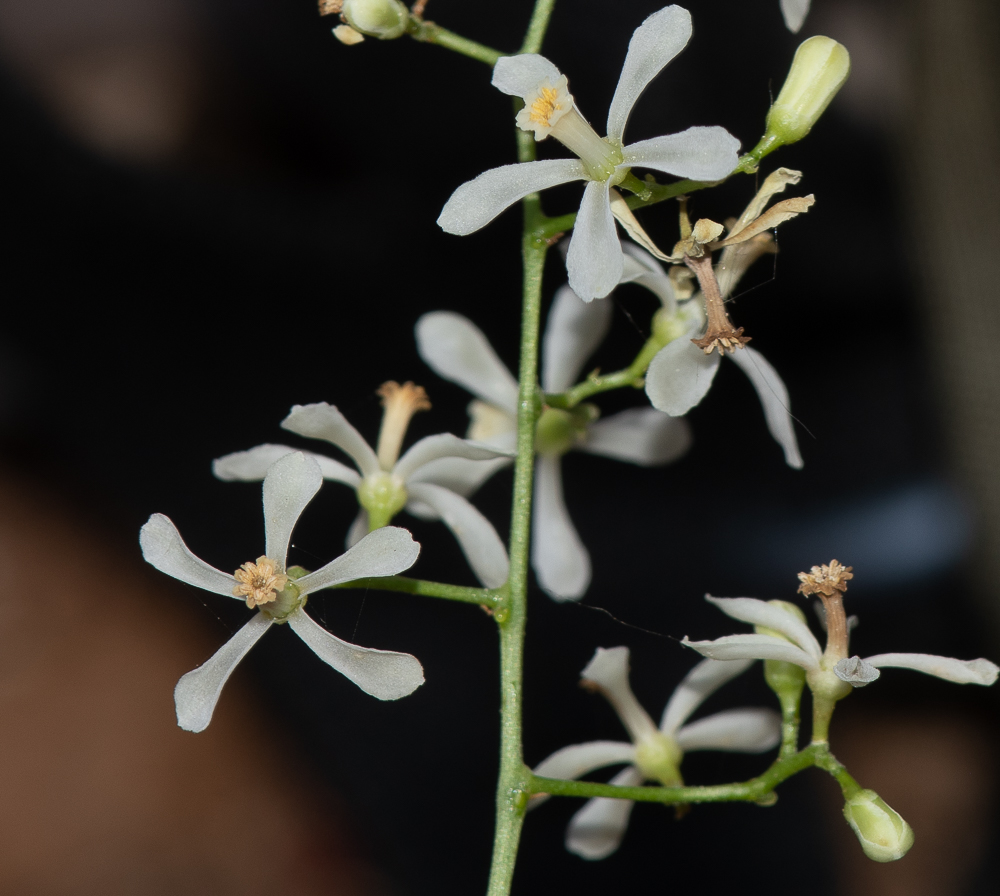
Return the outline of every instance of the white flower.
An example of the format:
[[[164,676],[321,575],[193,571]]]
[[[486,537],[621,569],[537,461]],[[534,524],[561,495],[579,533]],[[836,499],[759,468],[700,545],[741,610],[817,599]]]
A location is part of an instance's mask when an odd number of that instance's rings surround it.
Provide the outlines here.
[[[622,255],[610,202],[613,189],[636,166],[703,181],[723,180],[737,166],[739,142],[721,127],[693,127],[681,133],[624,145],[623,133],[634,103],[653,78],[685,47],[692,33],[690,14],[679,6],[669,6],[649,16],[633,35],[608,116],[606,138],[601,138],[579,113],[567,88],[567,80],[547,58],[531,54],[501,58],[494,69],[493,84],[503,92],[523,99],[525,106],[516,119],[520,128],[534,131],[537,141],[551,134],[579,157],[529,162],[495,168],[460,186],[447,202],[437,222],[447,232],[465,236],[483,227],[510,205],[534,191],[577,180],[587,181],[567,261],[570,285],[585,300],[606,296],[618,283],[622,272]]]
[[[440,518],[454,534],[475,575],[486,587],[497,588],[506,581],[510,565],[506,550],[492,524],[436,470],[441,460],[461,459],[486,464],[510,452],[463,440],[449,433],[423,437],[399,457],[404,435],[413,412],[430,406],[422,389],[411,384],[385,383],[380,391],[386,410],[375,451],[335,407],[325,403],[295,406],[280,426],[303,437],[324,439],[349,455],[360,473],[331,458],[308,453],[319,465],[324,479],[344,483],[355,489],[361,508],[348,534],[347,546],[356,545],[365,533],[385,525],[402,509],[424,519]],[[219,479],[252,481],[262,479],[273,462],[297,449],[284,445],[264,444],[246,451],[231,454],[213,461],[213,471]]]
[[[625,243],[626,262],[622,280],[645,286],[661,299],[665,320],[672,318],[679,333],[652,359],[646,377],[646,392],[655,408],[673,416],[683,415],[704,398],[720,365],[722,352],[707,354],[691,341],[692,337],[703,331],[706,323],[704,303],[700,293],[678,305],[670,278],[656,259],[646,251],[631,243]],[[782,448],[787,465],[797,469],[803,466],[792,421],[788,391],[776,370],[759,352],[746,345],[734,352],[726,354],[749,378],[761,402],[769,432]],[[717,271],[723,299],[727,299],[750,264],[772,245],[767,237],[724,249]]]
[[[751,661],[734,662],[702,661],[689,673],[671,695],[658,727],[639,704],[629,686],[628,647],[599,649],[581,675],[585,682],[596,686],[612,704],[631,738],[631,742],[598,741],[568,746],[551,755],[533,770],[539,776],[574,780],[607,765],[629,764],[609,782],[621,786],[637,786],[646,780],[655,780],[669,787],[684,784],[678,769],[685,751],[712,749],[752,753],[765,752],[780,742],[780,716],[772,710],[748,708],[724,711],[686,725],[687,718],[717,689],[747,669]],[[586,859],[602,859],[617,850],[626,829],[633,802],[625,799],[593,798],[573,816],[567,831],[566,849]]]
[[[781,10],[787,27],[791,32],[796,33],[800,30],[809,11],[811,0],[780,0]]]
[[[263,504],[265,523],[265,551],[255,562],[246,562],[234,576],[217,570],[192,554],[169,517],[155,513],[141,529],[140,542],[144,559],[159,570],[192,586],[245,601],[259,610],[209,661],[181,678],[175,689],[175,703],[179,727],[196,732],[207,728],[222,689],[236,665],[273,623],[286,623],[324,661],[368,693],[382,700],[396,700],[411,693],[425,681],[419,661],[411,655],[356,646],[338,638],[322,628],[303,611],[309,593],[360,578],[395,575],[413,565],[420,549],[407,531],[392,526],[370,534],[346,553],[317,570],[294,579],[285,567],[290,537],[299,516],[323,483],[318,463],[299,452],[282,457],[269,470],[263,484]]]
[[[571,448],[646,466],[664,464],[684,454],[691,441],[685,421],[674,420],[650,408],[630,409],[597,421],[590,405],[569,411],[547,408],[540,419],[535,479],[532,561],[540,586],[556,600],[579,599],[589,586],[591,575],[589,555],[573,525],[563,497],[560,456]],[[415,328],[419,355],[437,374],[470,390],[479,399],[470,404],[470,438],[504,449],[513,449],[516,440],[518,383],[497,356],[483,333],[465,317],[451,312],[432,312],[421,317]],[[585,362],[606,335],[613,307],[607,303],[585,303],[565,285],[556,295],[543,337],[541,383],[546,392],[562,392],[574,384]],[[508,460],[504,459],[475,465],[460,460],[437,463],[434,472],[468,494]]]

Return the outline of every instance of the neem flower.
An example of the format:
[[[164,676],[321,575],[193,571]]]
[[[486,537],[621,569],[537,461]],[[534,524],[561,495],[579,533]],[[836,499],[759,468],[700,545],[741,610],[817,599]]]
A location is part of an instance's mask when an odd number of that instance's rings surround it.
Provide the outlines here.
[[[286,557],[292,530],[305,507],[319,490],[324,479],[316,462],[300,452],[284,456],[272,465],[263,482],[263,505],[265,521],[265,551],[255,562],[246,562],[233,574],[222,573],[195,556],[187,547],[170,518],[155,513],[141,529],[140,542],[144,558],[157,569],[192,586],[242,600],[258,611],[213,657],[178,681],[174,695],[179,726],[198,733],[208,726],[223,687],[236,665],[273,624],[287,624],[323,660],[366,692],[382,700],[396,700],[411,693],[424,682],[422,666],[412,655],[356,646],[334,636],[311,619],[303,610],[309,593],[361,578],[394,575],[410,567],[416,561],[420,548],[405,529],[389,527],[370,534],[344,554],[312,573],[297,575],[286,567]]]
[[[650,779],[667,786],[683,786],[679,767],[685,751],[712,749],[752,753],[764,752],[776,746],[780,739],[780,718],[774,710],[745,708],[724,711],[689,724],[684,724],[694,711],[717,689],[746,670],[751,661],[723,662],[707,659],[693,668],[671,695],[658,727],[638,702],[629,685],[629,650],[625,647],[598,650],[581,675],[584,685],[597,689],[609,700],[628,732],[632,742],[598,741],[568,746],[551,755],[534,769],[535,775],[572,780],[609,765],[628,763],[609,783],[621,786],[637,786]],[[573,816],[566,834],[566,849],[586,859],[603,859],[618,849],[634,802],[625,799],[593,798]]]
[[[521,97],[525,105],[516,118],[520,129],[533,131],[537,141],[553,135],[579,158],[527,162],[495,168],[460,186],[447,202],[437,222],[447,232],[465,236],[483,227],[509,206],[532,192],[576,180],[587,181],[567,259],[570,285],[583,300],[606,296],[619,282],[622,271],[622,255],[611,204],[613,190],[635,166],[702,181],[716,181],[725,178],[737,166],[739,142],[722,127],[693,127],[683,132],[624,145],[623,133],[634,103],[655,76],[685,47],[692,33],[690,14],[679,6],[669,6],[649,16],[633,34],[607,119],[607,137],[602,138],[580,114],[568,89],[567,79],[547,58],[532,54],[500,58],[494,69],[493,83],[501,92]]]

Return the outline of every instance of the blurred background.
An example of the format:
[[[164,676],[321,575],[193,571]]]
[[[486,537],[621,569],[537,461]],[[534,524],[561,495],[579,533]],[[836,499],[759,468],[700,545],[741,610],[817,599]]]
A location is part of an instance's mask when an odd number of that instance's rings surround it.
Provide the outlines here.
[[[170,515],[196,554],[227,571],[256,556],[261,547],[260,486],[213,480],[210,459],[284,436],[278,425],[293,403],[331,401],[372,440],[381,415],[375,389],[387,378],[424,384],[435,407],[414,420],[410,437],[465,429],[467,394],[428,371],[416,354],[411,328],[425,310],[453,309],[476,321],[511,368],[516,362],[520,277],[516,210],[469,238],[445,236],[433,222],[456,185],[514,157],[510,104],[482,64],[406,39],[342,47],[310,0],[6,0],[0,5],[1,241],[0,246],[0,543],[11,564],[0,636],[3,779],[0,804],[0,894],[435,894],[484,888],[492,834],[497,732],[496,640],[491,619],[475,608],[386,593],[341,592],[310,601],[310,611],[341,638],[418,655],[428,683],[408,700],[382,705],[327,668],[284,629],[262,640],[230,680],[210,729],[196,736],[175,728],[171,688],[242,625],[246,610],[160,576],[141,562],[136,532],[152,511]],[[730,309],[788,384],[806,468],[786,468],[746,377],[724,364],[709,397],[689,415],[696,444],[683,460],[654,472],[578,454],[563,461],[568,504],[594,562],[594,582],[580,605],[559,605],[534,592],[527,646],[526,760],[532,765],[565,744],[624,736],[609,706],[576,685],[595,647],[631,646],[634,691],[654,717],[695,658],[677,643],[733,631],[702,594],[793,599],[797,572],[835,557],[855,570],[846,606],[862,620],[852,643],[861,656],[896,650],[1000,659],[1000,607],[993,572],[1000,545],[998,316],[1000,13],[989,0],[818,0],[799,36],[785,31],[776,0],[689,0],[695,38],[639,101],[628,128],[632,141],[697,125],[723,125],[751,148],[800,40],[816,33],[838,38],[852,53],[853,75],[809,138],[766,159],[762,170],[799,168],[817,206],[779,232],[780,253],[757,264]],[[600,863],[583,862],[561,846],[576,800],[553,800],[527,818],[516,891],[737,887],[750,892],[978,894],[997,876],[996,694],[893,670],[837,710],[832,749],[915,827],[916,847],[901,863],[868,863],[841,817],[838,788],[817,771],[783,784],[776,807],[700,806],[679,822],[668,809],[639,805],[620,852]],[[653,0],[561,0],[543,51],[567,73],[585,116],[602,123],[632,30],[660,5]],[[532,5],[430,0],[425,16],[475,40],[514,50]],[[291,561],[312,566],[337,554],[356,507],[351,491],[329,483],[302,520]],[[656,301],[643,289],[619,289],[611,338],[591,363],[610,371],[628,362],[643,342]],[[451,536],[439,525],[407,519],[424,548],[417,576],[475,584]],[[756,775],[763,758],[693,753],[683,767],[690,783],[724,782]],[[720,220],[743,210],[756,186],[747,176],[693,199],[694,214]],[[755,671],[713,698],[706,710],[773,701]],[[491,479],[475,502],[505,533],[510,473]],[[665,205],[642,215],[660,245],[672,245],[676,218]],[[551,214],[574,209],[580,188],[570,186],[545,197]],[[549,298],[565,277],[555,252],[546,275]],[[641,404],[644,396],[610,394],[602,410]]]

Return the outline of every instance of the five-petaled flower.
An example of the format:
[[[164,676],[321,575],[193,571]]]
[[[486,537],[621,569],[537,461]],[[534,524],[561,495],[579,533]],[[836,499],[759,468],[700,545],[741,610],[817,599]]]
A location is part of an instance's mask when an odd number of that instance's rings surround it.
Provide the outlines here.
[[[537,427],[532,562],[540,586],[557,601],[582,597],[591,580],[590,557],[570,519],[563,495],[561,456],[572,448],[646,466],[668,463],[683,454],[691,443],[686,421],[675,420],[650,408],[629,409],[600,420],[592,404],[569,409],[544,408]],[[431,312],[421,317],[415,329],[419,354],[437,374],[468,389],[478,398],[468,406],[472,422],[468,435],[471,439],[506,450],[513,449],[516,440],[518,387],[516,381],[482,333],[469,319],[451,312]],[[602,302],[585,303],[566,285],[559,290],[551,308],[543,338],[541,381],[544,392],[562,392],[574,384],[586,361],[605,336],[611,321],[612,305]],[[452,487],[469,494],[499,467],[512,461],[506,459],[476,464],[460,459],[437,462],[436,474],[449,477]]]
[[[509,563],[505,548],[492,524],[450,483],[448,462],[461,459],[475,468],[510,454],[506,447],[496,448],[444,434],[424,437],[399,456],[408,423],[415,412],[430,407],[423,389],[410,383],[387,382],[380,389],[385,411],[376,451],[372,449],[336,407],[323,403],[294,407],[280,426],[303,437],[324,439],[348,454],[357,466],[358,472],[329,457],[308,453],[319,465],[324,478],[354,487],[361,509],[347,536],[347,546],[355,545],[365,533],[386,525],[402,509],[424,519],[441,519],[455,536],[474,573],[486,587],[500,587],[507,579]],[[246,451],[234,453],[213,461],[213,470],[219,479],[253,481],[263,478],[272,462],[297,450],[285,445],[265,444]]]
[[[501,58],[494,68],[493,83],[500,91],[523,99],[525,107],[517,116],[518,127],[533,131],[537,141],[553,135],[579,158],[527,162],[495,168],[460,186],[447,202],[437,222],[447,232],[465,236],[483,227],[510,205],[534,191],[577,180],[587,181],[567,260],[570,285],[585,300],[606,296],[618,283],[622,272],[622,254],[611,202],[620,198],[615,189],[635,166],[702,181],[718,181],[729,175],[737,165],[739,142],[722,127],[693,127],[680,133],[624,145],[622,136],[633,105],[652,79],[685,47],[692,33],[690,13],[678,6],[669,6],[649,16],[633,35],[608,116],[606,138],[602,138],[580,114],[567,87],[567,79],[547,58],[532,54]]]
[[[712,749],[752,753],[764,752],[776,746],[780,739],[780,716],[771,709],[744,708],[724,711],[689,724],[684,723],[710,695],[751,666],[751,660],[729,662],[706,660],[694,667],[671,694],[658,727],[636,699],[629,685],[629,651],[627,647],[599,648],[581,675],[584,685],[596,688],[609,700],[629,734],[632,742],[598,741],[568,746],[549,756],[533,770],[537,776],[572,780],[609,765],[629,764],[609,782],[621,786],[637,786],[650,779],[669,787],[683,785],[679,767],[685,751]],[[566,849],[586,859],[603,859],[615,851],[622,840],[633,804],[629,799],[593,798],[573,816],[566,834]]]
[[[391,526],[371,533],[347,552],[314,572],[295,577],[286,567],[286,557],[292,530],[305,507],[321,487],[323,479],[318,463],[301,453],[287,454],[272,465],[263,482],[263,504],[265,523],[265,553],[254,562],[245,563],[235,574],[227,574],[208,565],[189,550],[169,517],[155,513],[141,529],[140,542],[144,558],[159,570],[192,586],[245,601],[258,612],[214,655],[200,667],[182,677],[174,690],[178,725],[195,733],[208,727],[221,691],[236,665],[272,625],[286,623],[324,661],[368,693],[382,700],[395,700],[410,694],[425,681],[419,660],[407,654],[360,647],[337,638],[314,622],[304,610],[309,593],[361,578],[395,575],[409,568],[416,561],[420,547],[405,530]]]

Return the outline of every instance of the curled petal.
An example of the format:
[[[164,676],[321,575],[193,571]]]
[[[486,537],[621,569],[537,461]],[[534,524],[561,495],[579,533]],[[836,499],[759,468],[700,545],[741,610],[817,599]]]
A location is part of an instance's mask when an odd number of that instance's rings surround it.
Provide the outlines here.
[[[676,741],[684,752],[707,749],[751,753],[765,752],[777,746],[781,738],[781,716],[772,709],[741,708],[722,712],[697,721],[680,729],[676,735]]]
[[[441,377],[461,386],[488,403],[515,413],[517,404],[518,384],[498,356],[481,330],[465,317],[451,312],[432,312],[423,315],[417,322],[415,329],[418,352],[423,360]]]
[[[509,572],[509,561],[506,550],[493,525],[467,500],[443,487],[427,483],[413,483],[408,488],[410,499],[430,507],[453,533],[477,578],[488,588],[499,588],[507,579]]]
[[[634,743],[655,735],[656,728],[652,720],[636,699],[629,683],[629,649],[623,646],[607,649],[598,647],[594,656],[581,673],[581,678],[598,686],[605,697],[609,700],[629,734]]]
[[[703,181],[717,181],[725,178],[737,167],[740,142],[722,127],[693,127],[679,133],[645,140],[624,147],[624,164],[653,169],[680,177]]]
[[[342,555],[319,569],[298,579],[295,584],[303,593],[311,593],[321,589],[362,578],[395,575],[407,569],[415,563],[421,547],[406,529],[390,526],[377,529],[366,535]]]
[[[623,258],[614,218],[611,211],[608,182],[592,182],[587,184],[576,221],[566,260],[569,283],[574,292],[585,301],[605,297],[619,284],[623,270]]]
[[[492,80],[492,85],[506,94],[523,98],[534,92],[543,81],[548,80],[552,84],[561,77],[561,73],[555,65],[546,58],[537,54],[523,54],[518,56],[502,57],[495,64]]]
[[[581,810],[574,815],[567,829],[566,840],[567,850],[587,860],[600,860],[617,851],[626,830],[633,804],[631,800],[604,798],[595,798],[588,801]],[[617,774],[609,783],[619,786],[639,786],[642,782],[642,773],[630,766]]]
[[[282,428],[308,438],[317,438],[325,440],[338,447],[352,458],[363,475],[367,476],[377,472],[381,469],[376,455],[360,434],[346,419],[337,408],[324,402],[304,406],[296,405],[282,423]]]
[[[317,463],[299,451],[279,459],[269,469],[263,483],[263,503],[265,523],[265,555],[279,563],[283,571],[292,531],[305,507],[318,491],[322,484],[322,475]]]
[[[719,688],[748,669],[754,660],[741,660],[725,662],[707,659],[695,666],[685,677],[672,694],[661,718],[660,731],[668,736],[673,736],[696,709],[713,693]]]
[[[574,384],[586,361],[604,339],[610,326],[613,307],[610,303],[587,303],[580,299],[569,286],[563,286],[558,291],[552,305],[543,337],[541,384],[545,392],[562,392]]]
[[[239,631],[203,665],[181,677],[174,690],[175,705],[178,724],[184,730],[195,732],[203,731],[209,724],[222,689],[235,667],[267,630],[274,621],[258,611]]]
[[[446,433],[426,437],[420,440],[408,449],[395,465],[393,472],[406,481],[419,469],[430,462],[446,458],[462,458],[472,461],[485,461],[503,457],[510,458],[513,452],[504,451],[457,437],[451,434]]]
[[[784,452],[786,463],[796,469],[802,468],[803,464],[793,427],[788,391],[776,370],[761,354],[748,346],[728,356],[740,367],[750,380],[762,404],[768,429],[772,436],[781,446]]]
[[[163,514],[153,514],[140,531],[140,544],[144,559],[158,570],[187,584],[215,593],[232,597],[236,581],[232,575],[224,573],[207,564],[189,550],[171,520]]]
[[[263,444],[243,452],[235,452],[213,461],[213,475],[224,481],[258,481],[264,479],[271,465],[281,458],[298,450],[289,446],[270,444]],[[356,471],[339,462],[327,457],[309,452],[300,452],[316,461],[324,479],[341,482],[356,487],[360,482],[360,476]]]
[[[579,159],[558,159],[515,164],[489,170],[460,186],[450,197],[437,221],[438,225],[447,232],[458,235],[467,235],[483,227],[511,205],[531,193],[567,182],[586,179],[586,169]]]
[[[682,416],[703,399],[711,385],[721,360],[716,353],[707,355],[691,342],[686,334],[669,343],[655,355],[649,366],[646,377],[645,390],[653,407],[672,416]]]
[[[780,0],[781,6],[781,11],[787,27],[791,32],[796,33],[800,30],[809,11],[810,7],[810,0]]]
[[[321,627],[302,610],[297,610],[288,619],[288,624],[319,658],[346,677],[367,693],[381,700],[395,700],[407,696],[425,682],[422,666],[413,655],[361,647],[342,641]]]
[[[716,598],[706,594],[706,599],[732,618],[754,625],[761,625],[778,632],[784,635],[819,662],[823,652],[819,643],[806,624],[795,615],[771,603],[751,598]]]
[[[686,45],[692,34],[691,16],[689,12],[675,4],[660,10],[646,18],[633,34],[619,81],[610,107],[607,125],[607,135],[613,140],[621,140],[630,113],[636,101],[648,85],[659,73]]]
[[[690,641],[686,637],[682,639],[682,644],[693,649],[707,657],[720,660],[772,659],[790,662],[808,670],[817,668],[817,662],[809,653],[781,638],[768,635],[741,634],[727,636],[708,641]]]
[[[912,669],[950,681],[965,684],[971,683],[989,686],[996,682],[1000,668],[992,662],[983,658],[966,661],[945,657],[922,654],[900,653],[889,653],[866,658],[865,662],[877,668],[895,667]]]
[[[573,525],[564,501],[559,457],[539,457],[536,462],[532,541],[532,564],[540,585],[544,591],[556,600],[579,599],[590,584],[591,570],[589,555]]]
[[[687,451],[691,443],[690,427],[685,420],[672,417],[652,408],[637,408],[623,411],[609,417],[599,420],[588,427],[585,441],[578,447],[583,451],[645,466],[654,466],[668,463],[680,457]]]

